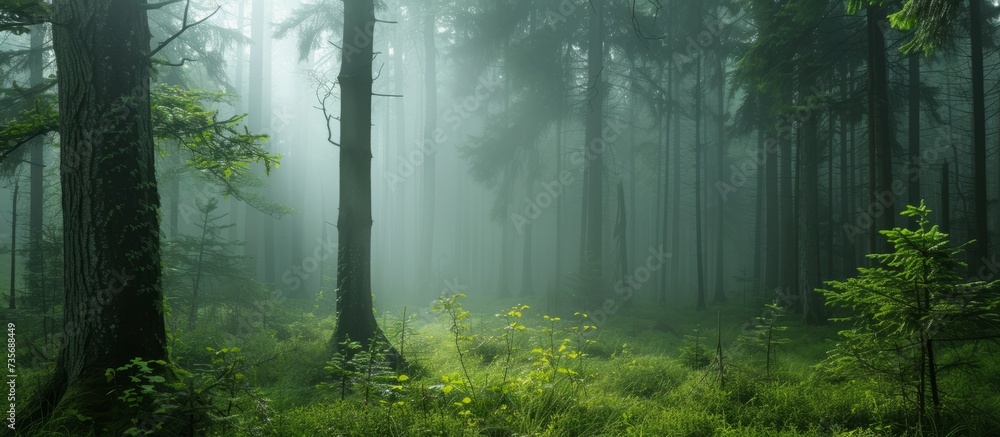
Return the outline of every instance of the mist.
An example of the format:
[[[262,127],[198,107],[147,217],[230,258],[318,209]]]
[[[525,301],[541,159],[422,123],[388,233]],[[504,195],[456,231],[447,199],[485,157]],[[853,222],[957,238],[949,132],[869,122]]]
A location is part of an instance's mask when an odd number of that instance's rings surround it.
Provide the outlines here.
[[[998,424],[1000,310],[1000,212],[1000,116],[996,45],[999,4],[986,0],[621,2],[564,0],[487,1],[257,0],[29,0],[0,4],[0,273],[6,290],[0,318],[8,327],[9,435],[945,435],[993,435]]]

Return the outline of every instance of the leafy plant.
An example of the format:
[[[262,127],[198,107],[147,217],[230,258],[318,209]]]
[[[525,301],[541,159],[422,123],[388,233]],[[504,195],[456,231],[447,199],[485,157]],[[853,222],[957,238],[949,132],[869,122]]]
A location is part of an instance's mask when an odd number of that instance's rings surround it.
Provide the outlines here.
[[[520,322],[523,312],[531,308],[527,305],[517,304],[505,313],[501,314],[496,314],[496,317],[503,317],[505,322],[500,336],[503,346],[503,372],[500,387],[502,392],[506,390],[507,381],[513,358],[515,346],[515,335],[526,330],[525,325]]]
[[[128,409],[136,411],[136,417],[130,418],[132,426],[123,432],[127,436],[153,435],[163,429],[164,421],[157,417],[163,417],[168,411],[172,403],[167,390],[167,381],[163,374],[167,363],[162,360],[143,360],[140,356],[132,359],[129,363],[119,367],[106,369],[105,376],[109,383],[113,383],[114,387],[107,395],[112,395]]]
[[[457,352],[461,369],[465,384],[468,388],[471,395],[474,397],[476,392],[472,379],[469,372],[469,367],[465,356],[463,344],[471,342],[474,338],[471,334],[470,328],[465,321],[471,314],[459,305],[459,299],[466,298],[465,294],[460,293],[458,294],[446,294],[441,296],[436,302],[432,309],[439,314],[446,316],[450,326],[449,328],[453,335],[453,343]]]

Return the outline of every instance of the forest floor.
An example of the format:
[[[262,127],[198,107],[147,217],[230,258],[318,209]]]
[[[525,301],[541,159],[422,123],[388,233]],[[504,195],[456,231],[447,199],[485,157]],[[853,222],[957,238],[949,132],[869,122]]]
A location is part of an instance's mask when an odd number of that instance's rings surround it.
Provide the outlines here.
[[[917,435],[913,402],[900,396],[898,385],[881,379],[834,373],[821,366],[843,325],[806,326],[795,313],[784,313],[774,321],[762,304],[720,306],[703,312],[646,303],[623,309],[597,324],[591,317],[571,313],[546,316],[542,297],[525,299],[527,309],[514,299],[467,302],[457,299],[438,309],[410,310],[405,324],[399,313],[378,315],[387,336],[408,362],[400,371],[379,363],[378,353],[359,352],[351,362],[330,358],[327,345],[334,326],[334,318],[309,305],[287,309],[248,336],[234,337],[208,323],[193,332],[176,331],[171,337],[171,356],[180,367],[196,373],[195,380],[215,391],[214,409],[201,424],[205,435],[347,436],[873,436]],[[1000,399],[1000,360],[985,358],[977,371],[943,379],[944,426],[926,435],[997,435]],[[767,325],[772,325],[770,369],[767,362]],[[978,352],[997,357],[995,348]]]
[[[791,312],[778,317],[771,332],[772,362],[767,370],[765,331],[760,324],[772,317],[762,306],[733,305],[701,312],[644,304],[618,311],[594,330],[592,318],[564,313],[545,318],[544,303],[524,308],[511,299],[474,302],[468,316],[463,316],[462,301],[453,302],[454,317],[423,313],[408,325],[402,348],[410,367],[399,373],[360,365],[343,386],[344,375],[328,364],[324,375],[316,370],[317,348],[329,335],[333,321],[327,320],[318,334],[295,333],[311,352],[285,364],[285,371],[262,382],[262,396],[270,400],[267,431],[280,435],[339,435],[362,436],[416,435],[565,436],[693,436],[902,435],[914,429],[913,403],[900,397],[897,385],[875,379],[857,378],[826,372],[820,367],[843,325],[806,326]],[[952,424],[941,428],[940,435],[990,435],[998,428],[989,411],[1000,411],[1000,364],[986,360],[992,368],[976,374],[991,376],[988,381],[949,381],[948,417]],[[381,317],[389,338],[399,347],[403,325],[399,318]],[[718,351],[720,343],[723,356],[720,375]]]

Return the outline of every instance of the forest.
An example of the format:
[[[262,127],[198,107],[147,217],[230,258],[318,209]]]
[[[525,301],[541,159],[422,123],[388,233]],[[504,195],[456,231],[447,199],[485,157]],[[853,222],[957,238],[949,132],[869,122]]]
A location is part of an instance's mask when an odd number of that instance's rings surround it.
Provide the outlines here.
[[[0,0],[0,323],[7,329],[2,435],[24,436],[997,436],[1000,427],[1000,1],[982,0]]]

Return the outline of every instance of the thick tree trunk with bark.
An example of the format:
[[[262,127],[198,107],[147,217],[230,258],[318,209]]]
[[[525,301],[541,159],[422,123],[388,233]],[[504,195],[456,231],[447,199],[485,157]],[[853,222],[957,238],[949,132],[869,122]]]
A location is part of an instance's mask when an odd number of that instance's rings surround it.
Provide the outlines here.
[[[56,0],[53,5],[54,47],[59,73],[60,138],[65,289],[62,345],[53,377],[41,394],[42,405],[31,413],[45,415],[65,396],[79,413],[94,417],[95,432],[102,433],[103,426],[124,419],[115,414],[136,415],[133,411],[107,408],[108,392],[115,387],[105,380],[105,370],[127,364],[131,359],[166,360],[166,353],[160,259],[159,201],[154,166],[155,158],[150,115],[150,64],[148,59],[150,35],[144,4],[129,0]]]

